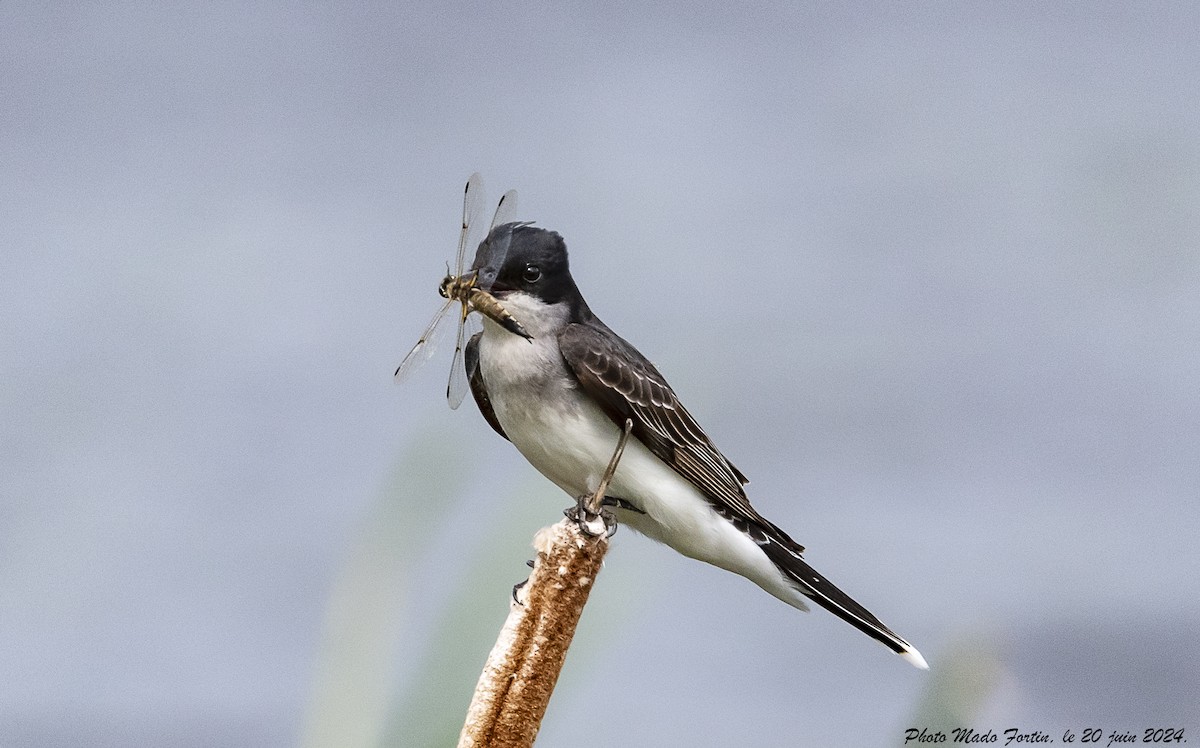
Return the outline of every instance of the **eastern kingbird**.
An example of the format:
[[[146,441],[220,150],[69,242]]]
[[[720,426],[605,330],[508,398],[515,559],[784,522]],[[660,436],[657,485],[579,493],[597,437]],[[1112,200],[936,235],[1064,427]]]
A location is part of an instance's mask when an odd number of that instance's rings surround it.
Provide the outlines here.
[[[810,599],[897,653],[919,669],[928,667],[920,652],[812,568],[802,558],[803,547],[752,507],[742,486],[748,480],[712,443],[653,364],[593,314],[570,275],[566,245],[560,234],[519,222],[495,227],[479,247],[472,269],[476,286],[492,293],[523,326],[531,338],[519,337],[484,315],[484,330],[470,339],[464,360],[473,396],[483,416],[496,432],[510,441],[535,468],[574,498],[593,493],[601,479],[628,418],[633,422],[631,438],[606,494],[618,521],[691,557],[744,576],[774,596],[805,612]]]

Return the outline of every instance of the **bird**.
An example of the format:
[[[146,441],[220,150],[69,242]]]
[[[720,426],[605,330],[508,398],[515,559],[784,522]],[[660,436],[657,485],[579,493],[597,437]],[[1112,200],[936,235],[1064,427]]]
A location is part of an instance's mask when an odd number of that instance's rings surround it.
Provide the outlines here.
[[[771,595],[804,612],[813,601],[882,644],[919,669],[929,669],[918,650],[805,562],[803,546],[753,508],[744,488],[749,479],[722,454],[682,403],[661,373],[638,349],[614,332],[592,312],[570,272],[566,243],[560,234],[524,221],[495,226],[480,244],[469,273],[475,286],[492,294],[528,333],[521,337],[486,315],[482,330],[471,337],[463,354],[472,396],[486,422],[544,476],[577,500],[596,491],[628,419],[632,425],[627,445],[609,485],[604,503],[616,521],[689,557],[746,577]]]

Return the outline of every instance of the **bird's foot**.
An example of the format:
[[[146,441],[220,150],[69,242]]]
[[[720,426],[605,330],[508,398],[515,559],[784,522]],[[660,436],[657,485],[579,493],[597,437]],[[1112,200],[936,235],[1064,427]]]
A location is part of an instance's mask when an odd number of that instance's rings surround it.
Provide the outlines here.
[[[512,599],[515,604],[523,606],[524,604],[519,596],[519,592],[527,585],[530,580],[527,577],[526,579],[514,585],[512,589]],[[534,560],[530,560],[526,562],[529,568],[534,568]]]
[[[622,498],[617,497],[605,496],[600,504],[604,507],[612,507],[644,515],[646,512],[630,502]]]
[[[585,495],[578,498],[575,506],[567,508],[563,513],[566,517],[576,523],[582,533],[590,537],[601,537],[610,538],[615,534],[618,525],[615,516],[602,504],[598,512],[592,512],[589,507],[594,500],[593,495]]]

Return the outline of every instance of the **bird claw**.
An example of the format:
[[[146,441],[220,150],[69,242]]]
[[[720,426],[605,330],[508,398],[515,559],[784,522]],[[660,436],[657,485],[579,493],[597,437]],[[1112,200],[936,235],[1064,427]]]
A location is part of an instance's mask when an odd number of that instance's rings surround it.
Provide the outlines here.
[[[644,515],[646,512],[630,502],[622,498],[605,496],[601,502],[601,507],[612,507]]]
[[[593,513],[587,508],[593,498],[590,494],[577,498],[577,504],[564,510],[564,516],[576,523],[582,533],[590,537],[596,538],[600,537],[611,538],[616,532],[618,524],[612,512],[602,506],[598,513]]]
[[[530,579],[526,577],[526,579],[514,585],[512,589],[512,599],[515,604],[523,606],[524,604],[519,597],[519,592],[529,583]],[[531,569],[535,568],[535,562],[532,560],[527,560],[526,565]]]

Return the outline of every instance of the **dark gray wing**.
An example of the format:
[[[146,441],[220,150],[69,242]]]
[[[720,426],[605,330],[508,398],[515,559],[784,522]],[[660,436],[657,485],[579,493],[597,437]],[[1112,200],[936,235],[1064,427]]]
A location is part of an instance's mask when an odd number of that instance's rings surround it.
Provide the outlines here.
[[[623,425],[626,418],[633,419],[633,433],[656,455],[701,491],[720,514],[753,537],[757,534],[765,542],[764,530],[777,532],[784,539],[786,534],[756,512],[750,504],[742,486],[748,480],[715,446],[679,400],[668,383],[652,364],[633,347],[598,321],[568,325],[559,335],[558,341],[564,360],[579,381],[584,392],[597,402],[616,424]],[[787,540],[800,551],[799,545]]]
[[[469,386],[475,401],[481,413],[490,426],[502,437],[508,438],[499,423],[486,388],[479,365],[479,342],[483,332],[478,332],[470,338],[464,350],[464,363],[468,379]]]
[[[685,408],[657,369],[633,347],[597,320],[569,325],[558,337],[563,357],[586,394],[596,401],[615,423],[623,426],[626,418],[633,419],[633,432],[650,450],[701,491],[717,513],[755,541],[774,564],[795,584],[798,590],[844,620],[900,654],[915,650],[860,604],[816,572],[802,559],[803,547],[753,509],[744,492],[745,477],[717,449]]]

